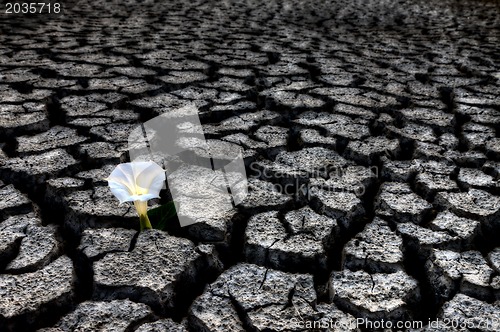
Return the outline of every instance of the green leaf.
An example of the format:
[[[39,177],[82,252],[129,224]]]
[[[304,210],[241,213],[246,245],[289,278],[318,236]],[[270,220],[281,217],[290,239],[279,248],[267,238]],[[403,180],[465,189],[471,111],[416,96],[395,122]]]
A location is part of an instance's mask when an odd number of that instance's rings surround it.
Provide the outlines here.
[[[148,216],[152,222],[155,229],[164,230],[169,220],[176,215],[176,207],[175,202],[171,201],[163,205],[153,209],[147,211]]]

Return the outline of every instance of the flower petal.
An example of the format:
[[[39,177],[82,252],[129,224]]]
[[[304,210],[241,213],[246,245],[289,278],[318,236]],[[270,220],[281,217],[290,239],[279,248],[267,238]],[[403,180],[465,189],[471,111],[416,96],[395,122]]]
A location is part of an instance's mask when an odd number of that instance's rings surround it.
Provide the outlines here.
[[[132,201],[134,200],[127,186],[119,182],[108,180],[108,184],[110,188],[111,191],[120,202],[120,204],[125,202]]]
[[[129,164],[132,166],[134,179],[137,179],[137,176],[147,169],[153,165],[154,165],[161,169],[161,168],[159,165],[152,161],[135,161],[127,164]]]
[[[161,190],[164,186],[165,181],[166,177],[164,172],[157,174],[158,175],[154,178],[153,178],[151,183],[149,187],[149,193],[159,195],[159,194]]]
[[[131,201],[146,201],[153,198],[157,198],[165,180],[165,172],[159,165],[152,161],[145,162],[135,162],[118,164],[107,179],[108,184],[112,192],[118,199],[121,203]]]
[[[133,175],[133,168],[131,163],[124,163],[116,166],[108,178],[107,177],[108,182],[113,182],[120,183],[128,188],[130,194],[134,194],[136,190],[135,189],[135,183]]]
[[[147,201],[154,198],[159,198],[159,196],[158,195],[150,194],[146,194],[142,195],[134,195],[129,197],[134,201]]]
[[[147,167],[143,168],[140,173],[135,173],[135,180],[136,186],[147,190],[146,193],[151,194],[159,195],[161,189],[165,180],[165,172],[159,165],[152,161],[149,161]]]

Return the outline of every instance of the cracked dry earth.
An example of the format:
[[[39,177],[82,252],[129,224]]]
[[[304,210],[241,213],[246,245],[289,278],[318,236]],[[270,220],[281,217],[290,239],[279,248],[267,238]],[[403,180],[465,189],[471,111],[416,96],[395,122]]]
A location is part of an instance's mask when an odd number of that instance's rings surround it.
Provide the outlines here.
[[[1,14],[0,29],[0,331],[302,331],[306,322],[341,322],[343,327],[322,327],[332,331],[368,330],[351,324],[357,318],[399,321],[444,319],[477,324],[469,330],[495,331],[500,315],[500,48],[500,6],[494,1],[403,0],[331,1],[131,1],[111,2],[82,0],[63,8],[63,15],[25,17]],[[249,195],[233,211],[221,213],[216,206],[208,207],[204,221],[182,228],[172,222],[166,232],[155,230],[138,233],[138,218],[128,205],[119,206],[104,180],[116,164],[127,161],[127,136],[139,124],[190,102],[198,106],[206,137],[220,151],[235,145],[242,146],[249,179]],[[453,331],[441,321],[439,326],[417,328],[412,331]],[[282,192],[284,184],[293,190]]]

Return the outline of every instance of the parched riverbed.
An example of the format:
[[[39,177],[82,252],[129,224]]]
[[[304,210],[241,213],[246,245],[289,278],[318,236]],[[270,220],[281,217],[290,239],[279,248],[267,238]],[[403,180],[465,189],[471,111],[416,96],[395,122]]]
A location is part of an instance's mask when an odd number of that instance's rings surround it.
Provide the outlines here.
[[[0,331],[312,331],[355,331],[404,323],[403,331],[500,331],[500,2],[464,0],[268,1],[247,0],[99,1],[79,0],[60,5],[60,13],[0,13]],[[203,192],[213,203],[182,216],[199,221],[183,228],[173,219],[164,231],[152,230],[139,233],[139,219],[130,204],[119,205],[104,180],[118,163],[128,161],[128,136],[137,125],[187,105],[196,106],[207,142],[222,160],[226,150],[241,147],[248,180],[248,196],[231,210],[219,208],[225,197],[214,190]],[[195,179],[178,166],[175,178],[193,187],[213,170],[200,168]],[[184,196],[181,204],[196,206],[198,197]],[[167,190],[159,202],[169,201]]]

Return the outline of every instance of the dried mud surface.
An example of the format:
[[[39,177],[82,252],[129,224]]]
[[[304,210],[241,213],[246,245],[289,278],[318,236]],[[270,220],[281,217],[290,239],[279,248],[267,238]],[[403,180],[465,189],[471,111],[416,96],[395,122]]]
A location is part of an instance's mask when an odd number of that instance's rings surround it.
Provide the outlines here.
[[[339,331],[370,330],[367,326],[354,326],[356,317],[377,321],[444,320],[469,323],[471,331],[497,331],[500,309],[500,5],[494,1],[374,1],[242,1],[79,1],[67,2],[59,15],[0,15],[0,325],[0,331],[304,331],[308,322],[324,322],[320,330]],[[132,207],[119,205],[103,180],[118,163],[128,161],[127,136],[138,124],[192,102],[198,107],[206,138],[221,152],[235,144],[243,148],[250,195],[229,213],[221,213],[216,206],[206,207],[206,221],[182,228],[172,222],[165,232],[154,230],[138,234],[138,220]],[[450,326],[416,328],[411,331],[453,331]]]

